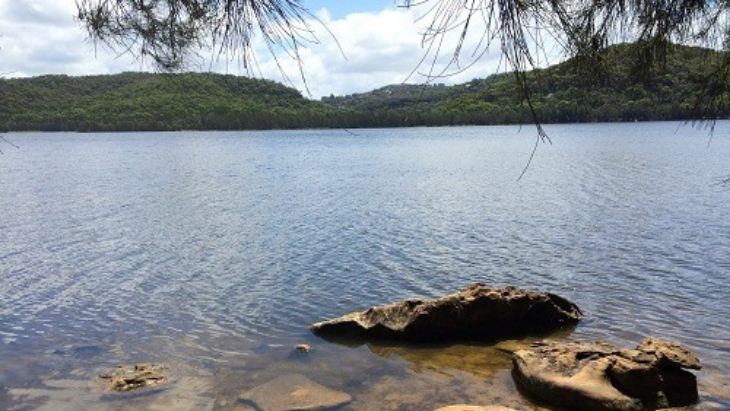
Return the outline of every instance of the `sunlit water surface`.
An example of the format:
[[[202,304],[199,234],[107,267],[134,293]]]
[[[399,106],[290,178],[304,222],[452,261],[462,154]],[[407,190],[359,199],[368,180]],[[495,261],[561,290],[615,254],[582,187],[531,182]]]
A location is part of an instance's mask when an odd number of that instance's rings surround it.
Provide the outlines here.
[[[694,350],[705,366],[698,374],[702,400],[697,409],[728,409],[730,399],[730,187],[715,184],[730,173],[730,123],[719,122],[713,134],[676,123],[576,125],[547,127],[554,144],[541,144],[523,180],[516,181],[529,156],[536,136],[533,128],[504,127],[314,131],[79,134],[7,134],[19,149],[0,141],[0,359],[0,410],[245,410],[237,395],[282,374],[297,373],[352,395],[351,410],[428,410],[455,403],[500,404],[524,410],[543,409],[517,391],[510,378],[510,356],[486,344],[466,343],[442,347],[404,347],[385,344],[348,346],[322,341],[307,330],[310,323],[374,305],[411,297],[434,297],[476,282],[553,291],[578,303],[587,317],[576,329],[553,338],[606,341],[628,347],[651,335],[680,342]],[[163,390],[137,395],[103,394],[96,376],[115,365],[143,361],[169,363],[173,383]],[[293,351],[298,342],[313,346],[308,355]]]

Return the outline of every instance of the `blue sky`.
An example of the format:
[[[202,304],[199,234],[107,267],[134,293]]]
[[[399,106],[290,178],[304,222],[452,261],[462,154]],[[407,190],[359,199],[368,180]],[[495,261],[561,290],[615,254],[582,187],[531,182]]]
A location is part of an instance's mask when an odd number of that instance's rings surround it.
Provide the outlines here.
[[[386,9],[392,9],[403,3],[401,0],[336,0],[332,1],[312,0],[303,0],[303,5],[308,9],[315,12],[322,8],[326,8],[334,19],[339,19],[353,13],[371,13],[380,11]]]
[[[429,7],[428,0],[425,6],[410,8],[398,7],[403,0],[345,0],[337,1],[303,0],[303,4],[325,25],[311,21],[318,41],[301,50],[302,66],[288,56],[284,50],[279,50],[272,56],[265,47],[256,47],[256,68],[245,67],[236,53],[222,55],[211,50],[201,50],[199,60],[189,66],[189,71],[207,71],[267,78],[293,86],[309,97],[315,99],[332,94],[343,95],[369,91],[379,87],[406,82],[458,83],[485,77],[500,70],[498,50],[479,58],[475,64],[463,72],[458,72],[451,66],[447,71],[450,76],[434,79],[417,73],[430,69],[419,65],[424,55],[422,32],[427,19],[418,20]],[[0,0],[0,74],[6,77],[23,77],[49,74],[86,75],[119,73],[125,71],[149,71],[154,69],[150,62],[89,42],[80,24],[74,20],[75,0]],[[466,42],[465,49],[479,41],[481,36],[475,35]],[[454,43],[451,38],[444,46],[444,50],[453,50]],[[435,63],[437,67],[448,59],[447,53]]]

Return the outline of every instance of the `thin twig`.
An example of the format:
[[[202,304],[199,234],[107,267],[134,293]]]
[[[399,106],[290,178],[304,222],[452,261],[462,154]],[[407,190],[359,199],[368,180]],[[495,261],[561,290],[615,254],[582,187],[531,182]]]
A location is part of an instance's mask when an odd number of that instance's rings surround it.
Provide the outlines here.
[[[20,149],[20,147],[6,139],[4,136],[0,135],[0,140],[17,149]],[[4,155],[4,153],[1,149],[0,151],[0,155]]]

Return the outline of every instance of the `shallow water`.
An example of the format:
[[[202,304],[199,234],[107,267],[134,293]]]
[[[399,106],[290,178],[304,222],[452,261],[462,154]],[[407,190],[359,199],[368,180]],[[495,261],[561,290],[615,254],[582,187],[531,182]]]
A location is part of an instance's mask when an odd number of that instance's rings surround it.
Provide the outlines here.
[[[511,285],[554,292],[577,302],[587,317],[573,332],[553,338],[602,339],[623,346],[635,346],[646,334],[677,341],[697,352],[705,367],[698,373],[702,402],[696,409],[730,409],[730,254],[730,188],[714,184],[730,172],[730,123],[720,122],[710,140],[707,131],[671,123],[548,126],[554,144],[541,146],[524,179],[516,181],[535,141],[533,128],[491,127],[334,131],[75,134],[12,134],[6,137],[22,148],[3,146],[0,158],[0,378],[0,410],[247,410],[236,398],[242,392],[285,373],[298,373],[353,395],[349,410],[425,410],[456,403],[501,404],[524,410],[543,409],[516,391],[509,374],[510,356],[487,344],[467,343],[444,347],[348,346],[325,342],[307,331],[311,323],[369,306],[412,297],[435,297],[477,281],[496,286]],[[142,361],[169,362],[174,383],[162,391],[130,396],[104,395],[96,375],[118,364]],[[313,351],[303,355],[292,348],[298,343],[309,343]]]

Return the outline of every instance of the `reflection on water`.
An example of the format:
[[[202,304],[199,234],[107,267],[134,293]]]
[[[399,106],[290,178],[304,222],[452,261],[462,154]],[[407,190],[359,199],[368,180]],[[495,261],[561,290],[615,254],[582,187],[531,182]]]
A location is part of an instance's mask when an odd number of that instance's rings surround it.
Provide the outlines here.
[[[404,360],[410,364],[410,369],[418,375],[426,371],[433,371],[448,376],[455,372],[461,372],[486,379],[490,379],[502,371],[511,369],[511,352],[529,347],[531,343],[541,340],[556,340],[565,338],[570,335],[570,330],[564,330],[550,335],[531,336],[520,339],[507,340],[495,343],[480,343],[476,342],[468,343],[441,345],[429,345],[423,346],[390,344],[386,342],[375,342],[367,344],[368,349],[373,353],[386,359],[394,357]]]
[[[245,410],[235,399],[240,393],[284,374],[297,373],[354,396],[348,410],[434,409],[454,403],[501,404],[523,410],[541,409],[516,391],[509,374],[509,355],[493,344],[456,344],[443,347],[364,345],[351,347],[322,340],[309,333],[308,324],[371,306],[412,297],[431,298],[479,281],[494,286],[512,285],[552,292],[576,302],[587,316],[566,339],[602,339],[619,346],[633,346],[649,334],[691,346],[705,364],[698,376],[703,401],[697,409],[730,408],[730,327],[730,273],[730,189],[711,185],[728,171],[730,123],[720,122],[708,150],[706,133],[668,123],[552,126],[553,146],[542,146],[525,179],[515,182],[534,142],[531,132],[509,127],[386,130],[363,130],[356,136],[336,131],[227,133],[19,134],[12,137],[21,148],[2,156],[0,168],[0,410]],[[103,395],[96,376],[114,365],[149,361],[170,364],[176,381],[163,391],[130,397]],[[304,356],[292,348],[300,342],[313,346]]]
[[[511,365],[511,355],[491,346],[482,347],[478,346],[458,345],[420,348],[414,347],[398,347],[378,346],[369,345],[370,350],[377,355],[387,358],[397,356],[410,363],[411,370],[418,374],[430,371],[441,373],[448,376],[457,372],[464,372],[481,378],[492,379],[496,373],[509,369]]]

